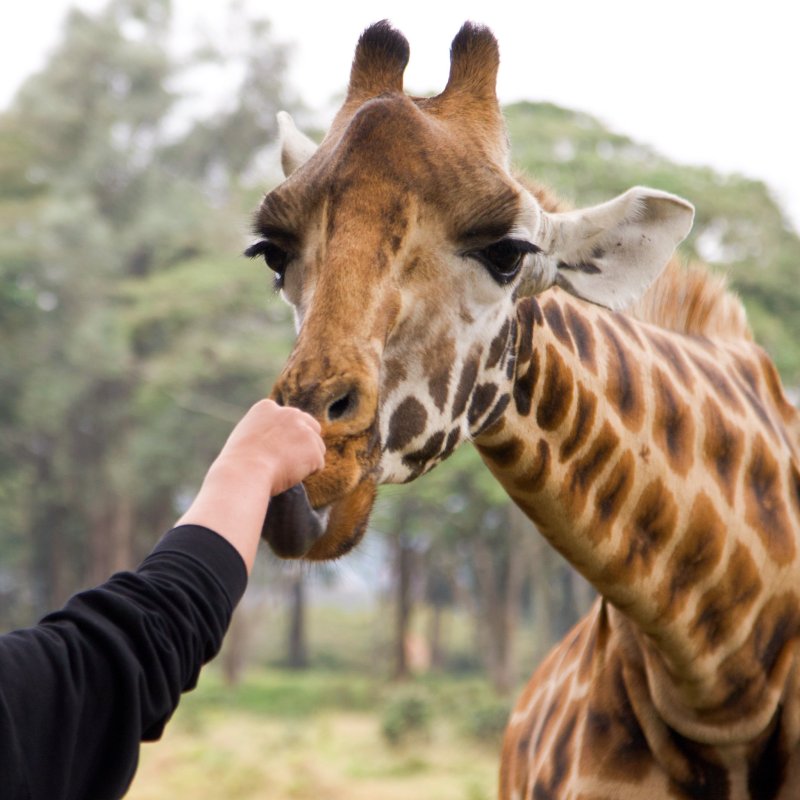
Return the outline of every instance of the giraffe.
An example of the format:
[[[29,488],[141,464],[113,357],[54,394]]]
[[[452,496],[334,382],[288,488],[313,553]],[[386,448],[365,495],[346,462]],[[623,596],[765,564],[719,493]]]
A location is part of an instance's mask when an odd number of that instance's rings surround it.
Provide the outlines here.
[[[432,98],[409,97],[402,86],[410,49],[404,37],[384,21],[366,29],[357,44],[345,100],[319,147],[280,115],[284,182],[265,196],[254,218],[258,238],[246,254],[263,257],[295,315],[298,339],[271,393],[278,402],[300,407],[320,419],[327,448],[325,469],[270,506],[263,535],[279,555],[317,560],[341,557],[363,537],[378,484],[415,480],[470,440],[500,484],[550,542],[599,590],[592,610],[537,669],[511,714],[503,746],[499,791],[501,798],[787,798],[800,796],[800,694],[797,662],[800,631],[800,417],[785,397],[775,368],[750,335],[742,307],[716,277],[678,265],[672,253],[691,227],[694,208],[680,197],[638,186],[597,207],[567,210],[550,192],[511,173],[506,132],[494,89],[499,61],[497,42],[488,29],[467,22],[452,42],[450,72],[444,92]]]

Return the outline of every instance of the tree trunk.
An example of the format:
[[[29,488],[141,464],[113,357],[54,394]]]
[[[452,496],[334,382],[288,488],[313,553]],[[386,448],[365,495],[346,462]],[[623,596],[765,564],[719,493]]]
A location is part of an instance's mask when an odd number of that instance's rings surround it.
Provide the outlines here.
[[[507,531],[502,548],[494,547],[484,538],[478,538],[473,541],[474,570],[481,595],[480,603],[483,651],[491,683],[499,694],[508,694],[514,687],[515,677],[513,660],[515,635],[520,611],[521,591],[527,567],[528,540],[535,534],[528,519],[514,506],[509,506]]]
[[[532,626],[534,634],[534,650],[531,660],[531,668],[540,661],[551,648],[556,638],[554,630],[556,613],[558,605],[554,598],[553,576],[555,551],[543,537],[534,531],[530,549],[531,557],[529,566],[532,600]]]
[[[305,579],[302,568],[298,567],[291,578],[289,595],[290,599],[288,641],[287,665],[292,669],[306,669],[309,664],[306,629],[306,602]]]
[[[393,667],[392,672],[394,680],[407,679],[410,675],[410,669],[406,645],[409,635],[412,616],[412,598],[411,587],[414,558],[414,552],[409,535],[401,531],[394,536],[395,550],[395,627]]]
[[[134,500],[127,491],[118,496],[112,514],[110,535],[111,545],[109,556],[110,566],[110,573],[131,569],[135,568],[133,553],[134,507]]]
[[[225,637],[224,644],[220,657],[223,679],[227,686],[232,687],[239,684],[246,663],[247,647],[249,641],[250,623],[243,606],[240,605],[234,613],[227,633]]]
[[[430,612],[428,632],[428,640],[430,656],[430,665],[433,670],[443,670],[445,663],[445,659],[443,639],[443,619],[445,608],[442,604],[437,603],[430,606]]]

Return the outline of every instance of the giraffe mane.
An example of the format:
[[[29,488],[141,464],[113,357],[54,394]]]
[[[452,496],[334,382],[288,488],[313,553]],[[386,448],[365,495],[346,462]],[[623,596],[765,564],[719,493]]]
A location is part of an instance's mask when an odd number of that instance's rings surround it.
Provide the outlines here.
[[[725,276],[711,271],[706,265],[695,262],[684,266],[674,255],[663,271],[637,303],[625,312],[632,317],[680,333],[728,339],[754,339],[740,298],[730,288]],[[536,198],[544,210],[551,213],[569,210],[569,205],[560,200],[551,190],[523,175],[516,176]]]
[[[706,265],[693,263],[684,266],[677,257],[673,257],[664,270],[641,299],[628,312],[632,317],[681,333],[729,339],[741,339],[752,340],[752,334],[741,299],[729,288],[726,276],[711,271]]]

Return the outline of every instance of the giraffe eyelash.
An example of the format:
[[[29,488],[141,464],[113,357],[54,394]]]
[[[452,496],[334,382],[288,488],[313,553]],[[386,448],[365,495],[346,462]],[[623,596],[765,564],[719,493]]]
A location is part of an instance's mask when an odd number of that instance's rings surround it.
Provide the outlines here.
[[[505,285],[511,282],[518,274],[525,256],[541,252],[541,248],[527,240],[505,237],[485,247],[468,251],[465,255],[481,263],[489,272],[494,280],[501,285]]]
[[[268,239],[262,239],[249,247],[244,251],[244,255],[249,258],[254,258],[263,257],[266,264],[275,274],[273,282],[273,287],[276,292],[280,291],[283,286],[285,272],[288,265],[292,258],[292,254],[287,250]]]

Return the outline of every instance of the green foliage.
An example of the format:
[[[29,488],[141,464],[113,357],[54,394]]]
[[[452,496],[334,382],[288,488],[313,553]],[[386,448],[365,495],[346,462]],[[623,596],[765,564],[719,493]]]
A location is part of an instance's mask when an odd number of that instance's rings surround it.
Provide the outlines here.
[[[169,52],[170,4],[167,0],[112,0],[99,12],[71,11],[47,66],[27,81],[0,122],[0,328],[5,355],[0,366],[0,493],[13,504],[0,517],[0,552],[7,563],[17,540],[27,541],[22,557],[30,577],[21,572],[13,590],[33,606],[7,624],[21,623],[63,601],[72,591],[133,563],[174,519],[180,499],[191,491],[235,419],[266,390],[287,350],[291,327],[283,307],[266,308],[265,271],[239,257],[253,193],[239,182],[274,133],[274,111],[287,104],[282,94],[284,51],[271,43],[268,25],[255,23],[237,41],[236,52],[207,54],[187,67]],[[174,121],[184,99],[179,88],[197,65],[224,67],[236,58],[243,78],[228,104],[182,133]],[[233,143],[226,131],[248,132]],[[217,131],[203,140],[198,131]]]
[[[428,736],[432,712],[429,701],[424,695],[413,689],[405,688],[394,695],[387,704],[382,715],[381,730],[383,736],[390,745],[397,746],[407,743],[411,739]]]
[[[464,711],[465,723],[464,728],[466,733],[472,738],[488,745],[499,745],[502,739],[509,718],[510,710],[508,703],[495,699],[489,699]]]
[[[440,800],[487,800],[495,795],[497,778],[497,747],[483,745],[464,735],[459,719],[449,718],[436,709],[433,691],[428,695],[433,713],[428,735],[412,737],[401,747],[391,745],[379,734],[386,701],[381,682],[373,682],[372,704],[351,708],[323,703],[316,707],[304,703],[303,696],[318,697],[318,689],[329,681],[347,697],[346,680],[354,680],[360,687],[364,682],[360,673],[342,676],[310,671],[295,676],[280,672],[255,672],[245,675],[242,697],[250,695],[249,683],[274,686],[277,694],[283,687],[292,698],[308,708],[307,715],[273,714],[264,706],[255,715],[242,703],[224,705],[225,691],[212,669],[204,671],[197,689],[185,696],[160,742],[142,747],[142,759],[128,796],[133,800],[164,800],[181,797],[215,800],[224,797],[251,800],[268,796],[273,800],[315,800],[322,797],[358,800],[415,796]],[[448,694],[448,682],[443,680],[436,687]],[[212,705],[208,700],[209,691],[217,697]]]
[[[249,674],[246,680],[234,687],[226,686],[213,671],[203,679],[203,690],[192,696],[190,704],[192,714],[201,717],[213,710],[240,710],[252,715],[286,718],[304,718],[330,710],[362,711],[376,709],[380,702],[380,687],[374,680],[354,672],[331,672],[319,670],[298,672],[272,669]]]

